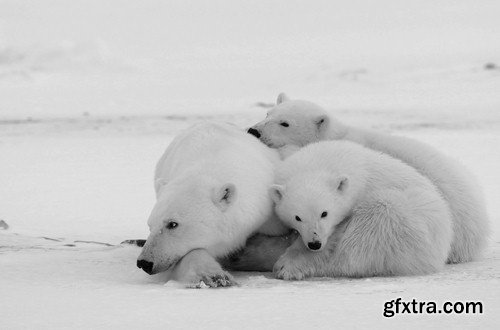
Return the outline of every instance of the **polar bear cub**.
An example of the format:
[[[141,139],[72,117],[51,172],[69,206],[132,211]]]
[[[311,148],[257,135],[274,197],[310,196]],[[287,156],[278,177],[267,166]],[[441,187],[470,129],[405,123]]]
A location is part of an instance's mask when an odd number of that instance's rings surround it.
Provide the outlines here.
[[[266,118],[249,129],[248,133],[254,135],[267,145],[271,147],[280,149],[285,156],[293,153],[296,149],[314,142],[326,140],[342,140],[351,141],[362,145],[370,149],[382,152],[402,161],[414,168],[421,174],[428,178],[438,189],[450,207],[453,220],[453,235],[452,248],[448,257],[448,262],[453,263],[470,261],[478,257],[486,245],[489,234],[489,225],[485,205],[482,194],[473,176],[455,160],[447,156],[430,146],[411,139],[348,126],[341,123],[316,104],[307,101],[291,100],[283,94],[279,95],[276,107],[270,109]]]
[[[274,170],[279,158],[277,151],[269,148],[236,127],[228,124],[206,122],[193,126],[176,137],[169,146],[157,164],[155,176],[155,187],[157,200],[148,221],[150,234],[137,261],[137,266],[149,274],[159,273],[174,268],[173,275],[179,280],[194,285],[201,281],[210,286],[227,286],[234,283],[232,277],[224,271],[215,258],[223,257],[241,248],[245,243],[248,237],[257,232],[271,233],[283,227],[274,215],[273,203],[268,194],[268,190],[274,179]]]
[[[299,232],[301,239],[297,239],[276,262],[274,269],[278,278],[290,280],[314,276],[348,276],[353,277],[424,274],[439,271],[445,264],[450,248],[452,236],[452,221],[448,206],[432,183],[411,167],[387,155],[370,150],[354,143],[342,141],[326,141],[308,145],[285,160],[277,170],[276,184],[269,189],[276,206],[276,212],[282,221]]]

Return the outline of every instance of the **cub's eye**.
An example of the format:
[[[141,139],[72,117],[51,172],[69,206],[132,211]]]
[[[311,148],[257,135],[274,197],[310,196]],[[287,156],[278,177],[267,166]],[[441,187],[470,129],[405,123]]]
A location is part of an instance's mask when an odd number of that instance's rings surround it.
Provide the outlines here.
[[[284,127],[289,127],[289,124],[286,122],[281,122],[280,125]]]
[[[299,222],[301,222],[302,221],[300,217],[296,216],[295,215],[295,220]]]
[[[174,221],[170,221],[166,224],[166,228],[170,230],[172,230],[176,228],[177,226],[178,228],[178,223]]]
[[[329,212],[324,211],[323,213],[322,211],[321,218],[323,218],[327,217],[328,213]]]

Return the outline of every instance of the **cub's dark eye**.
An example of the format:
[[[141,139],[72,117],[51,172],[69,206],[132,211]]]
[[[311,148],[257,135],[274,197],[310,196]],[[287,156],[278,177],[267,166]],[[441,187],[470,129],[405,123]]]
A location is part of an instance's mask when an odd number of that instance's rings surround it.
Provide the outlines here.
[[[300,217],[296,216],[295,215],[295,220],[299,222],[301,222],[302,221]]]
[[[321,215],[321,218],[325,218],[328,214],[325,210]]]
[[[166,224],[166,228],[170,230],[175,229],[177,226],[178,228],[178,223],[174,221],[170,221]]]
[[[289,127],[289,124],[286,122],[281,122],[280,125],[284,127]]]

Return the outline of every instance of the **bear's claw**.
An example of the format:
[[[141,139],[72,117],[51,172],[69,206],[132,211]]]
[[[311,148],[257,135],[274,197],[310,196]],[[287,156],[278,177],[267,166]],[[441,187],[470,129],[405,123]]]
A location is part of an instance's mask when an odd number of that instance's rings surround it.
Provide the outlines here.
[[[216,274],[214,275],[204,275],[200,280],[200,281],[189,287],[196,288],[210,288],[229,287],[237,284],[230,274]]]
[[[289,269],[284,268],[277,272],[276,273],[276,278],[290,281],[297,280],[302,280],[306,277],[305,276],[304,274],[300,272],[295,272],[287,270]]]
[[[212,287],[222,287],[231,286],[232,284],[232,282],[228,275],[216,275],[208,278],[210,284],[208,284]]]

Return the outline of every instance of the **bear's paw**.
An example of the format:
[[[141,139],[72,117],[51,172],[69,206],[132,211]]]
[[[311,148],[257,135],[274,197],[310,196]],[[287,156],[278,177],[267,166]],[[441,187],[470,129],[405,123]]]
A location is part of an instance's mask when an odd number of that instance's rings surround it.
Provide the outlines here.
[[[305,271],[305,267],[295,260],[291,258],[289,258],[284,255],[277,261],[273,268],[273,272],[275,273],[275,277],[279,279],[288,280],[302,280],[307,277],[307,273]]]
[[[213,288],[228,287],[233,286],[237,284],[233,277],[228,272],[222,271],[220,273],[208,274],[201,275],[200,278],[193,282],[187,287],[194,288]]]

